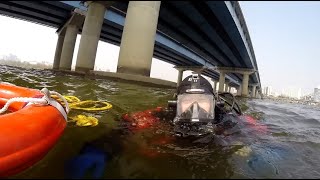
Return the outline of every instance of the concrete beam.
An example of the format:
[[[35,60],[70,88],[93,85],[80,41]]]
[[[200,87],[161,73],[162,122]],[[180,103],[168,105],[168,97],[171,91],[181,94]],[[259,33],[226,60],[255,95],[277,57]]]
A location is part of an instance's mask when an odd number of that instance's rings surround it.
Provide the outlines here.
[[[151,66],[154,49],[156,32],[157,28],[159,14],[161,1],[129,1],[129,3],[122,35],[120,47],[119,57],[118,61],[117,72],[122,73],[134,74],[146,76],[150,77]]]
[[[206,68],[205,66],[174,66],[175,69],[185,71],[190,70],[198,73],[202,73]]]
[[[247,74],[251,74],[257,71],[253,69],[242,68],[226,67],[217,67],[217,70],[221,72],[222,71],[226,73],[232,73]]]
[[[74,25],[78,27],[78,28],[82,27],[85,19],[86,13],[87,12],[78,8],[76,8],[70,13],[72,14],[70,18],[60,27],[59,26],[58,30],[55,32],[59,34],[63,32],[64,31],[66,31],[68,25]]]
[[[82,1],[82,2],[86,7],[90,6],[91,3],[98,3],[106,7],[109,7],[116,2],[112,1]]]

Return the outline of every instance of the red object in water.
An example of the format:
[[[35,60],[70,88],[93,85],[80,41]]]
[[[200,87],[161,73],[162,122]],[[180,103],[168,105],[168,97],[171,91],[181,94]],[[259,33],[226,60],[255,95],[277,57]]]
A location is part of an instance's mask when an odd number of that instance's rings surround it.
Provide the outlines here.
[[[257,123],[256,119],[251,116],[247,115],[243,115],[243,116],[246,120],[246,122],[250,123],[248,124],[256,125]]]
[[[262,133],[266,133],[267,131],[267,126],[265,125],[263,125],[257,122],[257,120],[251,116],[247,115],[243,115],[244,118],[249,125],[253,127],[250,127]]]
[[[17,102],[13,102],[8,109],[11,113],[0,115],[0,177],[7,177],[21,172],[34,164],[43,158],[56,143],[59,138],[62,134],[66,126],[66,121],[61,113],[54,107],[49,105],[45,106],[30,105],[25,107],[25,103]],[[8,84],[0,83],[0,108],[2,108],[9,99],[16,97],[36,97],[43,96],[39,90],[31,89]]]
[[[154,116],[153,112],[158,112],[162,110],[162,108],[158,107],[157,108],[143,111],[136,112],[128,114],[123,115],[123,117],[122,117],[124,120],[132,123],[130,127],[133,129],[142,129],[147,128],[151,126],[155,123],[159,121],[161,119],[158,117]]]
[[[164,110],[161,106],[156,108],[142,111],[130,113],[131,114],[125,114],[121,117],[126,121],[131,123],[132,124],[128,127],[133,131],[137,131],[149,128],[155,124],[160,121],[160,118],[155,115],[155,113],[160,112]],[[151,147],[147,146],[144,146],[140,147],[139,152],[140,153],[145,156],[150,158],[154,158],[158,157],[163,154],[153,147],[151,146],[161,146],[165,144],[172,143],[170,142],[174,141],[174,137],[166,136],[161,136],[153,139],[152,139],[150,143]]]

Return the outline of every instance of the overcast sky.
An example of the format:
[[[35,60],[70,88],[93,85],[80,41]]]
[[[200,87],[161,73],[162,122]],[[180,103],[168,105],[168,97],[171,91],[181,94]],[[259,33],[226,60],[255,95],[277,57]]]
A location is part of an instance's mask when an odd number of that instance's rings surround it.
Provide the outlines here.
[[[263,86],[271,86],[275,89],[292,88],[297,89],[302,88],[303,92],[311,93],[315,87],[320,85],[320,8],[320,2],[310,2],[286,1],[282,2],[276,1],[240,1],[240,5],[242,9],[253,45],[258,65],[260,77]]]
[[[315,87],[320,85],[320,20],[320,2],[278,2],[274,1],[264,2],[241,1],[240,4],[247,24],[257,60],[262,86],[271,86],[280,93],[282,89],[295,89],[302,88],[302,93],[311,93]],[[37,24],[11,18],[0,15],[0,58],[5,55],[13,54],[18,56],[21,60],[30,61],[44,61],[53,63],[54,56],[57,40],[56,29]],[[103,42],[99,42],[95,65],[100,69],[105,70],[116,71],[119,51],[119,47]],[[174,81],[177,79],[177,71],[173,69],[173,65],[154,59],[153,58],[152,63],[151,77],[159,78]],[[72,66],[75,66],[78,49],[81,35],[78,35],[76,43]],[[185,77],[191,73],[187,72],[184,76]]]

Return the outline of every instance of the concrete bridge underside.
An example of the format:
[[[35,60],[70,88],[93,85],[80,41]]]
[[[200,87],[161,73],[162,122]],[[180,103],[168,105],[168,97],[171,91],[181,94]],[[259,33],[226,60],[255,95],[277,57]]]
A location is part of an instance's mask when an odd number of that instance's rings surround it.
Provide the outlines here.
[[[76,66],[76,71],[88,71],[93,70],[98,41],[100,40],[120,46],[120,52],[117,72],[145,76],[150,76],[151,58],[154,57],[178,66],[206,66],[211,68],[202,73],[216,81],[220,79],[221,85],[226,84],[221,80],[225,78],[228,83],[227,87],[232,86],[236,88],[242,87],[242,95],[247,96],[249,84],[255,84],[255,91],[261,87],[258,69],[249,35],[239,4],[235,2],[202,2],[196,3],[188,1],[182,2],[139,1],[95,2],[88,1],[82,4],[78,1],[63,1],[59,2],[49,1],[37,2],[13,1],[0,3],[0,13],[6,15],[42,24],[56,28],[59,35],[54,62],[54,69],[71,69],[75,38],[78,33],[82,33]],[[227,68],[238,68],[248,70],[251,72],[233,71]],[[211,67],[220,67],[215,69]]]

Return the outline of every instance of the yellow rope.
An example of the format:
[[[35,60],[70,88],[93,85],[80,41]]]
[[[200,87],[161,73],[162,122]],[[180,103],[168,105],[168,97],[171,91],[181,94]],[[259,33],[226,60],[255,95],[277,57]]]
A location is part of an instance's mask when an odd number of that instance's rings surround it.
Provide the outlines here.
[[[82,101],[73,103],[68,106],[72,109],[73,109],[89,111],[100,111],[107,110],[113,107],[112,106],[110,103],[106,102],[94,101],[88,100],[86,101]],[[100,104],[99,103],[104,105],[106,106],[98,107],[96,105],[96,104]],[[93,106],[89,107],[82,107],[85,105],[91,105],[89,104],[93,104]]]
[[[110,103],[106,102],[94,101],[90,100],[82,101],[78,98],[74,96],[63,96],[67,101],[69,105],[70,109],[74,109],[88,111],[100,111],[107,110],[111,108],[112,108],[112,105]],[[87,105],[93,105],[90,107],[84,107]],[[103,105],[101,106],[97,106],[97,104]],[[54,98],[56,98],[56,96],[51,96]],[[64,105],[64,104],[62,101],[61,103]]]
[[[90,100],[82,101],[78,98],[74,96],[63,96],[67,101],[69,105],[70,110],[74,109],[78,110],[91,111],[101,111],[110,109],[112,106],[110,103],[106,102],[94,101]],[[79,126],[94,126],[98,125],[98,119],[94,117],[90,116],[80,115],[79,115],[72,117],[67,117],[71,119],[69,122],[76,122],[76,125]],[[54,98],[58,100],[62,105],[64,105],[64,103],[60,101],[59,100],[56,96],[52,95],[52,98]],[[88,105],[92,105],[88,107],[86,107]],[[100,107],[99,105],[100,103]]]
[[[80,102],[80,99],[76,98],[78,97],[72,96],[64,96],[64,97],[67,101],[69,103]]]
[[[80,115],[76,115],[78,116],[70,117],[71,120],[68,122],[76,122],[76,125],[79,126],[90,126],[92,127],[98,125],[98,119],[94,117],[90,116]]]

